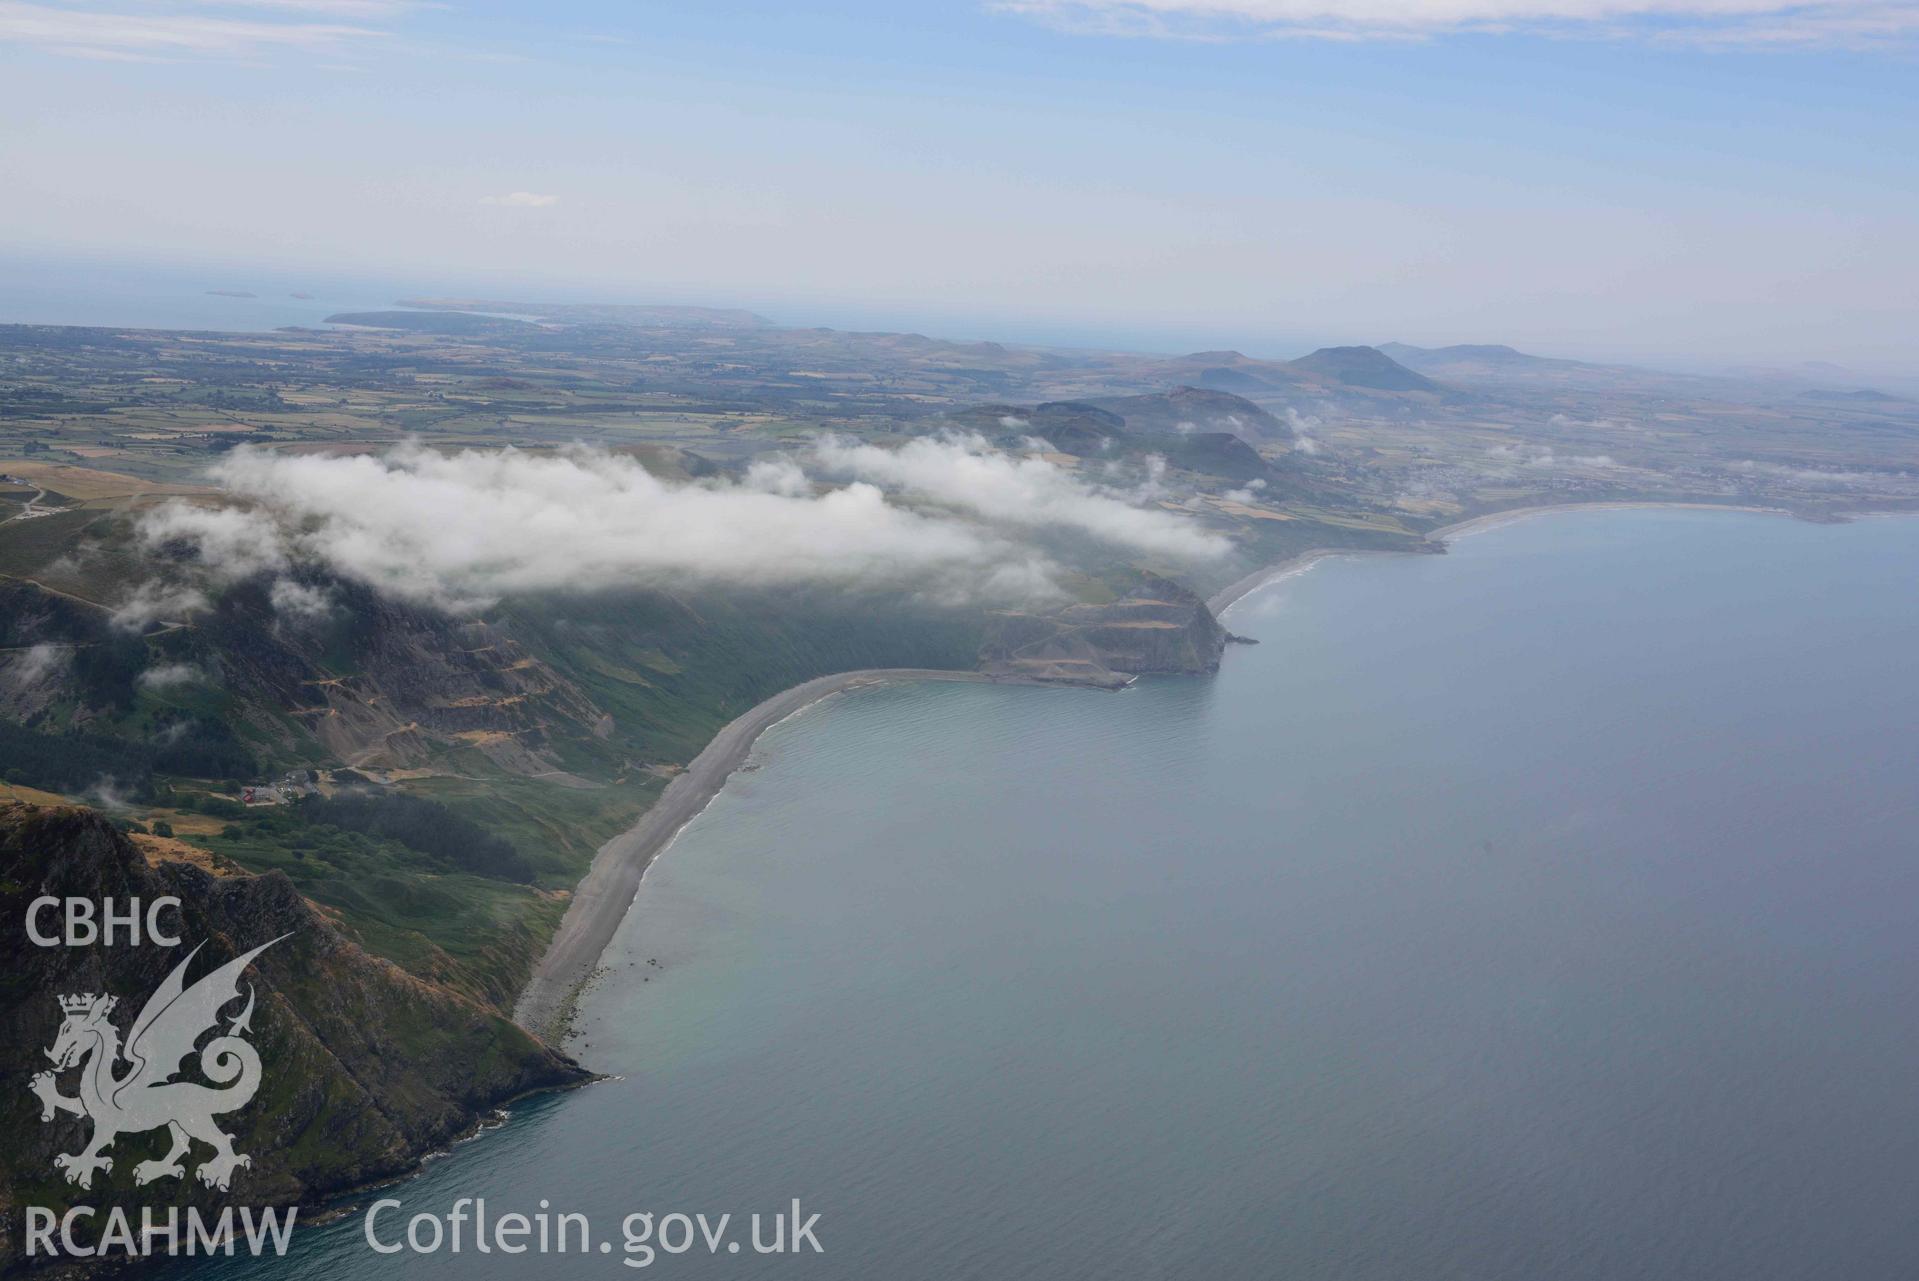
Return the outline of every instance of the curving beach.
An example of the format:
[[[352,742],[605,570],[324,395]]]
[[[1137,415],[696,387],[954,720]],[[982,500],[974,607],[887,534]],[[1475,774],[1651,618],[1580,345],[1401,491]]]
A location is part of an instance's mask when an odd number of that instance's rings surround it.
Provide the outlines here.
[[[1784,508],[1726,503],[1609,500],[1592,502],[1538,505],[1504,509],[1461,520],[1429,531],[1425,538],[1432,543],[1446,543],[1460,537],[1532,517],[1559,512],[1682,509],[1741,512],[1780,515],[1792,515]],[[1357,548],[1328,548],[1311,550],[1250,573],[1210,596],[1207,603],[1216,618],[1259,587],[1304,571],[1324,559],[1337,556],[1402,555],[1410,551]]]
[[[550,1040],[563,1034],[564,1015],[573,996],[591,975],[631,905],[645,871],[654,858],[719,791],[731,773],[743,764],[757,738],[768,728],[829,695],[854,687],[894,681],[988,682],[994,678],[974,671],[900,668],[859,670],[819,677],[777,693],[727,724],[666,789],[633,827],[606,842],[596,854],[588,872],[576,888],[562,923],[535,969],[515,1008],[515,1021]]]
[[[1324,559],[1345,555],[1394,555],[1406,553],[1368,549],[1314,549],[1254,571],[1215,593],[1207,601],[1208,608],[1218,618],[1240,600],[1265,585],[1302,572]]]
[[[826,697],[849,688],[892,681],[1021,682],[974,671],[902,668],[858,670],[815,678],[770,697],[726,725],[631,828],[606,842],[597,852],[558,929],[524,989],[514,1012],[517,1023],[551,1040],[564,1035],[565,1014],[575,994],[590,977],[631,906],[647,867],[690,820],[699,814],[746,758],[764,730]],[[1427,537],[1437,543],[1501,524],[1551,512],[1676,507],[1777,512],[1773,509],[1710,504],[1637,502],[1608,502],[1525,507],[1485,514],[1431,531]],[[1329,548],[1311,550],[1244,576],[1207,599],[1216,617],[1258,588],[1334,556],[1407,554],[1367,549]]]

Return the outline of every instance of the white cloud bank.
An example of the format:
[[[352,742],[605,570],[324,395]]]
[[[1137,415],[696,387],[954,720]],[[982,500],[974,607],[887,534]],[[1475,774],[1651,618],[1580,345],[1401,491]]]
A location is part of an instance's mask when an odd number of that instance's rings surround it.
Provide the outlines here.
[[[1135,495],[1093,488],[1045,460],[1007,456],[974,437],[916,441],[897,454],[850,442],[826,439],[802,459],[762,460],[742,480],[675,483],[655,477],[631,459],[581,447],[551,455],[507,450],[443,454],[411,444],[376,457],[293,456],[238,448],[213,475],[247,506],[208,508],[175,502],[144,517],[138,534],[149,551],[185,546],[196,551],[201,572],[217,582],[282,572],[305,560],[405,598],[454,609],[481,607],[505,595],[538,591],[698,585],[837,584],[911,589],[944,599],[1031,600],[1053,594],[1053,566],[1022,536],[1040,528],[1072,530],[1134,550],[1181,558],[1223,554],[1225,541],[1191,528],[1186,518],[1139,506]],[[191,590],[150,584],[121,610],[129,627],[175,615]],[[272,599],[311,613],[325,604],[299,595],[277,578]],[[826,485],[811,477],[802,463],[847,483]]]
[[[1138,500],[1150,496],[1138,490],[1131,494],[1090,486],[1042,457],[1007,455],[975,434],[915,439],[896,451],[829,436],[818,442],[813,454],[828,473],[851,476],[1002,525],[1078,531],[1133,551],[1197,560],[1225,554],[1228,542],[1164,511],[1138,505]]]
[[[518,208],[546,208],[556,206],[560,201],[559,195],[535,193],[524,191],[516,191],[502,195],[488,195],[479,200],[480,205]]]
[[[1838,45],[1868,47],[1909,43],[1919,32],[1919,4],[1911,0],[989,0],[989,8],[1035,18],[1066,29],[1107,34],[1210,39],[1245,37],[1347,40],[1428,38],[1453,33],[1583,34],[1714,45]]]

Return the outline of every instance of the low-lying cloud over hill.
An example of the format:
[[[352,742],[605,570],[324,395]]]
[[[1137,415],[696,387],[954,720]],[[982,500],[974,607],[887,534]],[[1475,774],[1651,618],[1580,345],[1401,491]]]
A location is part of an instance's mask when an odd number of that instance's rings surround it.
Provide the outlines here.
[[[975,436],[916,441],[897,453],[827,437],[800,455],[757,464],[742,478],[675,482],[653,475],[631,458],[582,447],[549,454],[496,449],[443,453],[412,445],[366,456],[287,455],[242,448],[218,465],[213,475],[239,503],[220,507],[173,503],[142,517],[139,533],[148,550],[190,546],[205,575],[228,582],[309,561],[405,598],[453,609],[479,608],[505,595],[538,591],[712,585],[815,584],[913,588],[944,599],[1033,600],[1054,594],[1054,567],[1030,536],[1057,529],[1095,538],[1125,550],[1193,560],[1224,554],[1228,545],[1180,516],[1146,505],[1142,493],[1090,484],[1043,458],[1003,454]]]

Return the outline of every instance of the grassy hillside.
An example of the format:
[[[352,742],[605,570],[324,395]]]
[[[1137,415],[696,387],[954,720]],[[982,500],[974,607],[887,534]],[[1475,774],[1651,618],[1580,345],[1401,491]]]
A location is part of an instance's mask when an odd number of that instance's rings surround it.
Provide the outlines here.
[[[0,780],[104,805],[124,824],[166,832],[253,872],[279,872],[373,953],[499,1008],[509,1006],[598,846],[631,823],[726,721],[778,690],[821,674],[870,666],[972,667],[982,632],[978,612],[934,609],[897,596],[630,593],[518,600],[475,617],[456,617],[378,597],[348,582],[317,582],[339,605],[329,616],[296,623],[277,615],[261,583],[230,587],[190,618],[131,631],[115,626],[104,604],[127,592],[125,525],[113,512],[93,511],[0,526],[0,555],[17,575],[0,581]],[[473,823],[463,844],[423,840],[415,825],[372,819],[332,798],[356,798],[361,811],[383,800],[444,807],[444,826]],[[243,805],[248,787],[282,804]],[[292,769],[297,785],[268,793]]]
[[[113,1148],[114,1165],[84,1191],[68,1185],[54,1169],[53,1156],[83,1147],[89,1122],[65,1115],[46,1123],[24,1081],[48,1066],[43,1053],[62,1023],[59,995],[87,992],[150,993],[183,955],[160,948],[47,949],[30,944],[24,926],[26,903],[41,893],[95,899],[179,897],[184,934],[205,948],[190,978],[270,939],[283,939],[260,955],[247,980],[258,999],[250,1034],[263,1062],[271,1065],[253,1102],[224,1121],[251,1164],[233,1173],[232,1200],[251,1205],[306,1203],[411,1169],[421,1156],[471,1127],[489,1109],[528,1090],[577,1083],[585,1075],[490,1007],[368,956],[280,877],[216,873],[179,861],[150,861],[97,814],[78,809],[0,803],[0,1069],[22,1086],[0,1098],[0,1271],[17,1260],[18,1206],[216,1205],[227,1198],[190,1177],[138,1187],[134,1167],[165,1149],[165,1132],[125,1133]]]

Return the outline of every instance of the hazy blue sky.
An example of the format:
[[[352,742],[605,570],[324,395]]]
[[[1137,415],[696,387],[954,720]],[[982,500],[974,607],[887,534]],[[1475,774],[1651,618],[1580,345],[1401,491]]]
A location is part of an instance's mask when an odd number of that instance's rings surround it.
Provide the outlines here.
[[[401,3],[396,0],[106,0],[0,4],[0,241],[12,256],[201,264],[223,284],[244,269],[288,269],[563,295],[744,303],[796,323],[886,322],[969,336],[1049,336],[1276,353],[1344,341],[1506,341],[1554,353],[1708,360],[1826,358],[1877,369],[1919,365],[1919,2],[1782,5],[1761,0],[1038,0],[1028,3]]]

